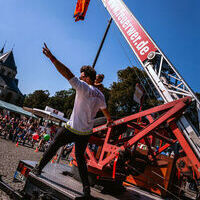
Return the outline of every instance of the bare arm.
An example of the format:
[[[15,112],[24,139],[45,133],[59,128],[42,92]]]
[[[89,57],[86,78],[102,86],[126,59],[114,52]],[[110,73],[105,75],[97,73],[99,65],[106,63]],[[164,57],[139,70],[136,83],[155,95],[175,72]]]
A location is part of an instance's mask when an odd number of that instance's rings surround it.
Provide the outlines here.
[[[113,121],[111,118],[109,111],[108,112],[107,108],[103,109],[101,109],[103,113],[107,120],[107,126],[111,126]]]
[[[45,43],[44,44],[43,51],[44,55],[50,59],[58,71],[68,80],[69,80],[74,77],[74,75],[70,70],[70,69],[65,66],[65,65],[55,58],[53,54],[50,51]]]

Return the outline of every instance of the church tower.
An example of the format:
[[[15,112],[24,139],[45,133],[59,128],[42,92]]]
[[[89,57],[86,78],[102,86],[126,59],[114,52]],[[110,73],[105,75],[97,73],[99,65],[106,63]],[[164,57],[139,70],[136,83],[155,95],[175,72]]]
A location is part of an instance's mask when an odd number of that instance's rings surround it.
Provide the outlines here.
[[[15,78],[17,73],[17,69],[14,58],[13,51],[14,50],[4,53],[4,47],[3,47],[0,52],[0,100],[17,105],[21,105],[23,103],[24,97],[18,87],[18,79]]]

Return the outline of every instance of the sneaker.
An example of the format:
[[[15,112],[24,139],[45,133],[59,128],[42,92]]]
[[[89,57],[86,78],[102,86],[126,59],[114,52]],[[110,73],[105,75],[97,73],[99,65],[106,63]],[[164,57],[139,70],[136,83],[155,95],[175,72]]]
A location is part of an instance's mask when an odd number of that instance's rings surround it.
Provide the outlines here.
[[[89,186],[85,186],[83,189],[83,193],[84,193],[82,196],[74,198],[76,199],[74,200],[92,200],[93,198],[90,194],[90,187]]]
[[[36,165],[32,170],[31,172],[35,175],[37,176],[41,175],[42,171],[37,164]]]
[[[90,186],[84,186],[83,188],[83,192],[85,196],[90,196]]]

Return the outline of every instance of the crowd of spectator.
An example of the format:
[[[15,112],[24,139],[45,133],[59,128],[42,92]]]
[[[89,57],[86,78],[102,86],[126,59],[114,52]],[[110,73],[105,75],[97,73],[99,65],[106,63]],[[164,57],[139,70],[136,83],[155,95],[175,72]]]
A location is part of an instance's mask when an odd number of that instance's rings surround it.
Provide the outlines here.
[[[58,127],[58,126],[51,122],[49,123],[40,121],[42,120],[40,119],[28,118],[25,117],[21,118],[18,116],[12,115],[3,115],[3,113],[0,113],[0,136],[5,139],[11,140],[12,142],[17,144],[28,145],[34,148],[36,143],[37,143],[37,148],[42,151],[45,151],[44,146],[51,142],[55,134]]]

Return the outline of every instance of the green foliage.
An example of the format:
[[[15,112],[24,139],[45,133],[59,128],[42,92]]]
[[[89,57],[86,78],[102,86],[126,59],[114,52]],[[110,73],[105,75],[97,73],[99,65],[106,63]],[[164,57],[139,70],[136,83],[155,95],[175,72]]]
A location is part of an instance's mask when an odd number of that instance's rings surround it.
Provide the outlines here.
[[[47,104],[49,98],[49,94],[50,95],[48,90],[38,90],[34,91],[34,93],[30,94],[28,94],[25,98],[24,102],[24,106],[32,108],[35,108],[44,109]]]
[[[141,70],[136,67],[127,67],[126,69],[118,71],[118,82],[113,82],[112,86],[111,84],[110,97],[108,103],[109,110],[112,115],[114,116],[121,117],[129,115],[139,111],[139,105],[133,100],[133,96],[135,91],[135,87],[136,83],[140,83],[140,85],[144,85],[145,87],[145,91],[149,94],[145,96],[143,106],[143,110],[149,108],[158,104],[158,100],[157,102],[155,95],[152,92],[151,88],[153,88],[153,85],[149,85],[150,81],[148,79],[147,75]]]
[[[46,106],[49,106],[55,109],[65,113],[65,117],[68,118],[69,118],[72,112],[73,107],[74,103],[75,95],[75,91],[74,89],[71,89],[67,90],[63,90],[56,92],[54,96],[50,97],[49,96],[49,91],[47,90],[36,90],[34,93],[30,94],[29,94],[25,97],[24,106],[32,108],[38,108],[44,110]]]
[[[138,83],[145,88],[145,95],[142,107],[142,110],[145,110],[151,107],[154,107],[164,102],[158,101],[159,95],[146,74],[143,70],[141,70],[136,67],[127,67],[126,69],[118,71],[118,82],[113,82],[109,89],[108,88],[104,88],[103,92],[105,96],[108,108],[112,116],[122,117],[133,114],[139,111],[140,105],[133,100],[133,98],[135,91],[135,87],[136,83]],[[63,90],[56,92],[54,96],[49,97],[49,93],[46,89],[45,91],[41,90],[37,90],[32,94],[27,95],[25,99],[24,106],[36,108],[44,109],[46,105],[65,113],[65,117],[69,118],[72,112],[74,103],[75,95],[75,89],[70,89],[68,90]],[[96,115],[99,117],[103,116],[101,111]],[[197,97],[200,98],[200,93],[196,93]]]
[[[105,87],[104,88],[102,92],[103,93],[105,97],[106,103],[109,101],[110,95],[110,89],[109,89]],[[104,116],[102,112],[100,111],[99,111],[96,116],[96,118],[101,117],[103,117]]]
[[[49,106],[60,111],[65,113],[65,117],[68,118],[69,118],[72,112],[73,107],[74,103],[75,95],[75,91],[74,89],[71,89],[67,90],[62,90],[58,92],[53,96],[49,98],[48,105]]]

